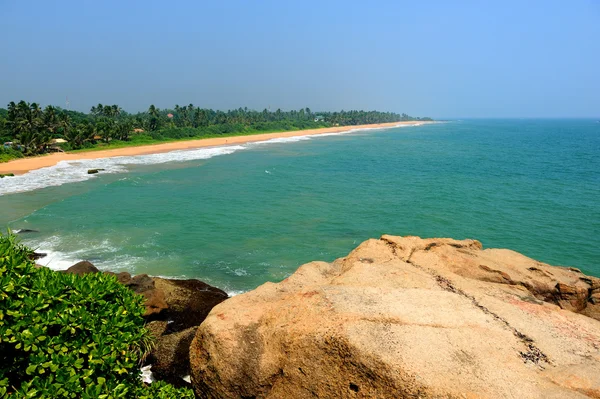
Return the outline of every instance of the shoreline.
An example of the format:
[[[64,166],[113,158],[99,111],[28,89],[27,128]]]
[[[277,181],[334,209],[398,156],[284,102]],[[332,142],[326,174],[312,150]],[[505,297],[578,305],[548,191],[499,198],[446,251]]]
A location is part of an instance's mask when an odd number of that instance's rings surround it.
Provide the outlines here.
[[[54,166],[62,161],[76,161],[94,159],[155,154],[175,151],[188,150],[206,147],[213,147],[236,144],[264,141],[272,139],[346,132],[357,129],[383,129],[401,126],[415,126],[433,123],[429,121],[407,121],[376,124],[340,126],[337,127],[254,134],[213,138],[203,138],[120,148],[104,150],[96,150],[73,153],[56,153],[35,157],[17,159],[0,164],[0,174],[14,173],[16,175],[22,175],[33,170]]]

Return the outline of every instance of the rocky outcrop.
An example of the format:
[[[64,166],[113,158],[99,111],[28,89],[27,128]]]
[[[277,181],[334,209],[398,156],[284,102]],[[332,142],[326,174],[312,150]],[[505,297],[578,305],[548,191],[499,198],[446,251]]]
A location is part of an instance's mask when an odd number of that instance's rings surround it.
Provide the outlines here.
[[[163,380],[177,386],[185,384],[181,378],[190,374],[189,348],[197,327],[206,317],[214,306],[228,298],[227,293],[198,280],[192,279],[184,280],[168,279],[153,277],[143,274],[132,277],[127,273],[121,273],[117,275],[120,282],[135,292],[144,296],[146,309],[145,316],[148,321],[147,327],[155,339],[155,346],[144,362],[152,365],[152,373],[156,379]]]
[[[205,318],[213,307],[228,298],[227,293],[198,280],[192,279],[182,280],[153,277],[143,274],[132,276],[126,272],[117,273],[105,272],[116,276],[119,282],[138,294],[144,296],[146,310],[144,316],[147,321],[146,327],[154,339],[154,347],[145,360],[145,364],[152,364],[152,371],[156,379],[167,381],[175,385],[182,385],[186,383],[180,378],[190,374],[189,348],[197,327]],[[63,272],[80,275],[101,272],[93,264],[87,261],[80,261]]]
[[[169,320],[169,331],[181,331],[199,325],[206,317],[212,309],[215,306],[228,298],[227,293],[217,288],[211,286],[199,280],[194,279],[180,280],[157,278],[153,278],[156,289],[163,293],[166,302],[168,306],[161,316]]]
[[[232,298],[216,306],[198,329],[191,346],[192,381],[196,394],[202,398],[594,398],[600,398],[600,289],[600,279],[583,275],[578,269],[549,266],[509,250],[483,249],[478,241],[385,236],[378,240],[367,240],[346,257],[332,263],[314,262],[303,266],[280,284],[267,283],[253,291]]]
[[[127,278],[127,275],[123,275],[120,279],[120,282],[136,293],[144,296],[146,309],[144,316],[147,317],[155,315],[159,315],[164,311],[169,308],[169,306],[166,301],[164,292],[156,288],[154,279],[146,274],[141,274],[133,277]],[[160,317],[160,319],[166,319],[166,317]]]
[[[155,346],[146,360],[146,364],[152,364],[152,371],[156,379],[163,380],[175,385],[181,385],[185,383],[181,378],[190,374],[189,348],[197,327],[206,317],[214,306],[228,298],[227,293],[198,280],[193,279],[183,280],[167,279],[152,277],[142,274],[129,279],[125,276],[121,276],[122,283],[137,293],[143,295],[146,299],[146,319],[150,321],[147,326],[155,338]]]

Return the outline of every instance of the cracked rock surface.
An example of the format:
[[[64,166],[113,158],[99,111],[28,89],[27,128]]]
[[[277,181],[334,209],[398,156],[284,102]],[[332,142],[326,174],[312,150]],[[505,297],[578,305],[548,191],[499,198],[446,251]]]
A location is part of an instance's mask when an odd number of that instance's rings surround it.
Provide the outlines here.
[[[549,266],[506,249],[483,249],[478,241],[384,236],[363,243],[346,257],[330,263],[314,262],[302,266],[291,276],[280,283],[266,283],[255,290],[229,299],[216,306],[198,329],[190,349],[192,385],[200,398],[600,398],[600,279],[583,275],[578,269]]]

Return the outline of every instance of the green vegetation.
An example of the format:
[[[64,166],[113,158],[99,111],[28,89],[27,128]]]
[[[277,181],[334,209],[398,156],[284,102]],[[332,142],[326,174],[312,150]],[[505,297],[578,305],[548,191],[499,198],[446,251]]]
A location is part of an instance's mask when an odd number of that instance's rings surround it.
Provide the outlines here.
[[[287,111],[277,110],[273,112],[268,110],[258,111],[241,108],[225,112],[199,108],[191,104],[162,110],[151,105],[146,113],[129,114],[116,105],[98,105],[92,107],[89,114],[48,106],[42,109],[38,103],[10,102],[7,109],[0,109],[0,143],[12,142],[0,151],[0,163],[25,155],[34,155],[57,151],[63,151],[116,148],[178,140],[297,130],[326,127],[418,120],[432,120],[428,118],[414,118],[405,114],[371,111],[312,112],[309,108]]]
[[[0,147],[0,162],[6,162],[14,159],[21,158],[24,156],[22,152],[12,148],[8,148]]]
[[[117,282],[114,276],[101,273],[93,273],[82,276],[59,273],[43,267],[37,268],[31,258],[33,251],[15,242],[15,236],[0,234],[0,397],[27,398],[194,398],[193,392],[186,389],[178,389],[163,383],[146,386],[139,380],[139,364],[151,344],[148,333],[144,327],[142,298]]]

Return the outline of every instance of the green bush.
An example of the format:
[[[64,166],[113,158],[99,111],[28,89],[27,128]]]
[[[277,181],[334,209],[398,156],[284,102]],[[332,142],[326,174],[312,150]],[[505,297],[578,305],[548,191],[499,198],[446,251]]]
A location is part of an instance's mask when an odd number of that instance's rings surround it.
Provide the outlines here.
[[[22,152],[12,148],[6,148],[2,146],[2,143],[0,143],[0,162],[7,162],[11,160],[24,157],[23,153]]]
[[[101,273],[92,273],[81,276],[59,273],[43,267],[37,268],[31,259],[32,251],[16,242],[14,235],[0,235],[0,397],[27,398],[194,398],[190,390],[178,390],[166,384],[146,386],[139,379],[139,364],[151,344],[142,316],[144,310],[142,297],[118,283],[114,276]]]

